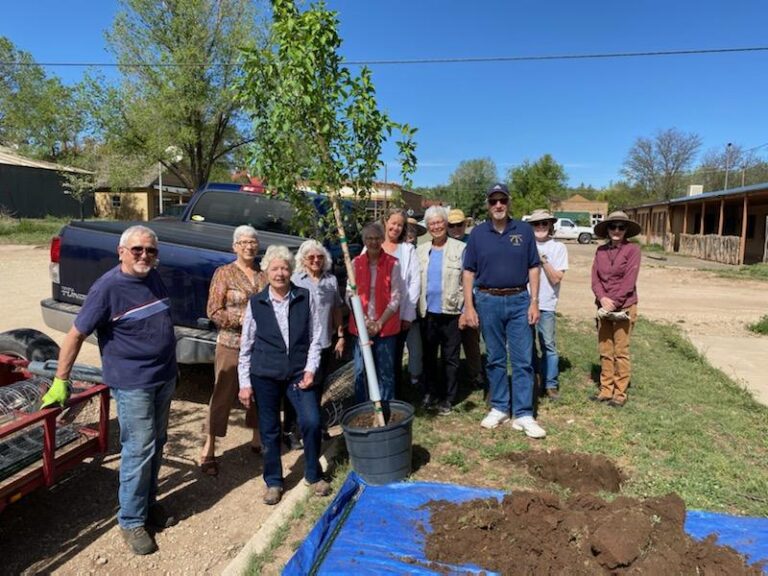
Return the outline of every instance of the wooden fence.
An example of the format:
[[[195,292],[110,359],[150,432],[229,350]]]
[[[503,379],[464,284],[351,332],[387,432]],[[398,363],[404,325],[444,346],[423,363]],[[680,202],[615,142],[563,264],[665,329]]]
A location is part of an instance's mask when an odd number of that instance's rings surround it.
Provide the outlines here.
[[[739,236],[733,236],[704,235],[690,234],[680,234],[679,253],[692,256],[703,259],[729,264],[739,264]]]

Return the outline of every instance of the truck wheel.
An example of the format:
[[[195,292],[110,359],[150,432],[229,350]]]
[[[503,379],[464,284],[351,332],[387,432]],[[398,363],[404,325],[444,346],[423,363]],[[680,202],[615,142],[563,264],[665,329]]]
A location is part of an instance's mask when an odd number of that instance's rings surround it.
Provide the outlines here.
[[[592,238],[590,234],[588,233],[582,233],[578,236],[577,240],[579,244],[586,244],[590,243]]]
[[[57,360],[59,352],[59,346],[50,338],[42,332],[32,329],[18,329],[0,333],[0,354],[21,358],[30,361],[45,361],[50,359]]]

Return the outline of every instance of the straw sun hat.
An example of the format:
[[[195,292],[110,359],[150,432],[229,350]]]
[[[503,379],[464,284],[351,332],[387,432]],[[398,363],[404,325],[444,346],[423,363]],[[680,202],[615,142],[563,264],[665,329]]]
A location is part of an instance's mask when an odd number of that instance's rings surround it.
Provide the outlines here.
[[[608,238],[608,225],[611,223],[624,223],[626,226],[625,238],[630,238],[639,234],[641,230],[640,224],[630,219],[626,213],[622,211],[615,211],[610,213],[607,218],[595,225],[594,229],[596,237],[603,238]]]

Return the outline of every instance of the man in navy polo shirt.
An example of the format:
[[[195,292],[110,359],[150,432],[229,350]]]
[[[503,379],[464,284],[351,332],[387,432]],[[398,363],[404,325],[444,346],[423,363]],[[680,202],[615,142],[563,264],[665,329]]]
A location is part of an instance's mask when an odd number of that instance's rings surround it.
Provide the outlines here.
[[[116,403],[120,428],[121,456],[118,493],[119,509],[117,517],[123,538],[133,553],[143,555],[156,551],[156,545],[146,529],[160,530],[176,523],[175,518],[169,516],[156,500],[163,447],[166,441],[170,405],[176,383],[177,368],[175,354],[176,342],[166,289],[155,267],[157,262],[157,237],[151,229],[143,226],[132,226],[121,235],[118,248],[119,265],[108,271],[94,283],[61,348],[54,386],[66,385],[73,365],[84,341],[91,332],[96,331],[102,362],[104,382],[109,386]]]
[[[523,222],[510,218],[508,214],[509,192],[506,185],[498,182],[487,191],[489,219],[473,229],[468,241],[464,260],[465,322],[472,327],[480,326],[486,346],[487,358],[486,371],[489,382],[490,411],[480,425],[491,430],[513,417],[512,427],[532,438],[543,438],[546,434],[533,417],[534,374],[531,362],[533,341],[531,328],[538,320],[539,258],[534,235],[530,226]],[[508,354],[512,369],[512,386],[507,376],[507,360]],[[472,286],[476,289],[473,301]]]

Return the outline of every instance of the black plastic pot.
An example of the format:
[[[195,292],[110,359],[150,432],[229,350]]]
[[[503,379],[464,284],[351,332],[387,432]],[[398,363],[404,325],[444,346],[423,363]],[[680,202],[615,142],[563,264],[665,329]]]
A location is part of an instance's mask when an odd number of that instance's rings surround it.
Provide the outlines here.
[[[374,412],[373,402],[367,402],[350,407],[342,416],[341,423],[352,468],[369,484],[380,485],[404,480],[411,473],[412,442],[412,424],[414,416],[414,408],[408,403],[396,400],[385,403],[385,416],[389,410],[396,417],[386,418],[388,422],[396,421],[383,427],[362,428],[350,426],[349,422],[361,414]]]

